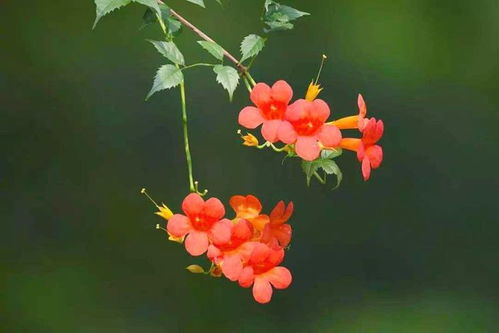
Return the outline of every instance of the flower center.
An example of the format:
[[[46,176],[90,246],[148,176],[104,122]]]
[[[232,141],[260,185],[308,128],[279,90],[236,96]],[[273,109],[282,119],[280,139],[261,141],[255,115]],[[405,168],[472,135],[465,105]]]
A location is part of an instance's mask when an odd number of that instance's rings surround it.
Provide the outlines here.
[[[311,118],[305,118],[297,121],[293,123],[294,128],[298,135],[303,136],[310,136],[314,134],[322,127],[323,123],[323,122],[317,119]]]
[[[273,265],[265,261],[260,263],[254,264],[252,265],[255,276],[266,272],[276,266],[274,265]]]
[[[190,217],[190,220],[193,228],[199,231],[206,231],[210,230],[212,226],[215,221],[212,221],[204,216],[200,215]]]
[[[270,103],[264,106],[261,110],[263,114],[263,116],[268,120],[284,119],[284,114],[286,110],[287,106],[286,104],[273,101],[273,102]]]

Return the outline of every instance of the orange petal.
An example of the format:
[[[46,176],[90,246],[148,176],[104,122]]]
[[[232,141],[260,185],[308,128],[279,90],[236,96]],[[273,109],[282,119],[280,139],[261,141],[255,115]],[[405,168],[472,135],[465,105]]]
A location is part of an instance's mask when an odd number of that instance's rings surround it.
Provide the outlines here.
[[[359,117],[360,116],[356,115],[355,116],[351,116],[345,117],[331,122],[327,124],[330,124],[335,125],[337,128],[342,129],[357,129],[358,127]]]
[[[341,148],[353,151],[357,151],[361,142],[361,139],[353,138],[345,138],[340,141],[340,145],[339,145]]]

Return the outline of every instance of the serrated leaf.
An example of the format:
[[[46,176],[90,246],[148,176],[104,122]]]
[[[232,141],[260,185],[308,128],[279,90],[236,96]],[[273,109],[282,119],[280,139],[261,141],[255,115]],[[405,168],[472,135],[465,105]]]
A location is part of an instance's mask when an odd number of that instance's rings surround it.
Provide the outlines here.
[[[157,22],[157,17],[155,13],[152,9],[148,7],[145,12],[142,19],[143,20],[143,24],[141,28],[141,29],[146,26]],[[164,22],[165,21],[170,17],[170,9],[166,4],[162,3],[158,5],[161,11],[161,16]]]
[[[342,148],[338,147],[339,148],[331,149],[326,149],[321,151],[321,158],[330,159],[332,159],[342,155]]]
[[[128,5],[131,1],[132,0],[94,0],[96,7],[96,18],[93,25],[93,29],[94,29],[99,20],[105,15],[121,7]]]
[[[279,9],[279,12],[288,17],[288,20],[291,21],[295,20],[303,16],[310,15],[310,13],[301,11],[296,9],[289,6],[284,5],[280,5],[278,11]]]
[[[306,175],[307,186],[311,185],[310,184],[310,181],[315,172],[318,170],[319,166],[317,162],[315,161],[308,161],[302,160],[302,164],[301,165],[303,170]]]
[[[189,2],[193,3],[202,7],[205,8],[204,0],[186,0]]]
[[[166,19],[167,23],[168,30],[171,34],[176,35],[176,34],[181,32],[182,25],[181,22],[174,18],[170,16]]]
[[[221,46],[214,42],[208,41],[198,41],[197,43],[201,45],[201,47],[205,49],[207,51],[217,59],[222,60],[224,56],[224,50]]]
[[[159,91],[167,89],[172,88],[180,84],[183,80],[183,75],[181,70],[175,66],[168,64],[169,65],[164,65],[158,70],[154,80],[153,85],[151,89],[146,98],[146,100],[150,98],[153,94]]]
[[[239,75],[236,69],[230,66],[216,65],[213,69],[217,75],[216,80],[228,91],[230,100],[232,100],[233,93],[235,90],[239,82]]]
[[[264,47],[265,43],[265,39],[255,34],[250,34],[243,39],[240,49],[241,49],[242,57],[241,62],[242,62],[247,59],[256,56]]]
[[[156,14],[162,17],[162,12],[157,1],[158,0],[133,0],[133,1],[144,5],[155,10]]]
[[[183,55],[175,44],[174,42],[169,42],[159,41],[147,40],[152,43],[158,52],[171,61],[176,64],[183,65],[185,64],[184,56]]]
[[[335,189],[339,187],[341,183],[342,179],[342,174],[341,170],[337,164],[336,163],[336,162],[330,159],[321,159],[320,162],[320,167],[324,170],[326,174],[332,174],[336,175],[337,180],[337,184],[336,185],[333,189]]]
[[[263,30],[266,32],[292,29],[294,26],[291,22],[305,15],[310,15],[309,13],[298,10],[289,6],[283,5],[277,2],[270,0],[265,0],[265,13],[263,17],[263,21],[268,27]]]

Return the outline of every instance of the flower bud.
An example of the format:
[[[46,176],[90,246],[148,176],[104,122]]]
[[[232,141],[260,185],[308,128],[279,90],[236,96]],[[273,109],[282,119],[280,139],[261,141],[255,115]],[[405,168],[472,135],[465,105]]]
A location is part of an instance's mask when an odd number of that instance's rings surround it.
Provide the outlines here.
[[[192,273],[197,274],[205,273],[204,269],[200,266],[198,265],[194,265],[194,264],[186,267],[186,269]]]
[[[164,204],[161,205],[163,206],[159,206],[159,212],[155,212],[155,214],[160,216],[167,220],[173,216],[173,214],[171,210]]]
[[[243,145],[248,146],[258,146],[259,143],[257,138],[253,135],[251,133],[247,133],[247,135],[243,136],[241,136],[243,140],[244,140]]]
[[[321,88],[319,84],[315,84],[314,85],[313,80],[310,84],[306,93],[306,97],[304,98],[308,101],[312,101],[315,100],[323,88]]]

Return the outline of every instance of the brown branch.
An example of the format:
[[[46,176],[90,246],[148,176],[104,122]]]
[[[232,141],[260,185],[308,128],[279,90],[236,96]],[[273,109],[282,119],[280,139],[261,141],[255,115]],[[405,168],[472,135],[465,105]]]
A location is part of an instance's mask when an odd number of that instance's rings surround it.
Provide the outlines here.
[[[198,28],[195,26],[182,16],[172,9],[170,8],[171,15],[178,19],[181,23],[190,29],[194,32],[204,40],[218,44],[211,38]],[[222,47],[224,56],[234,63],[239,70],[243,73],[247,73],[247,68],[243,65],[231,54],[226,50]],[[164,3],[160,0],[158,0],[159,3]]]

